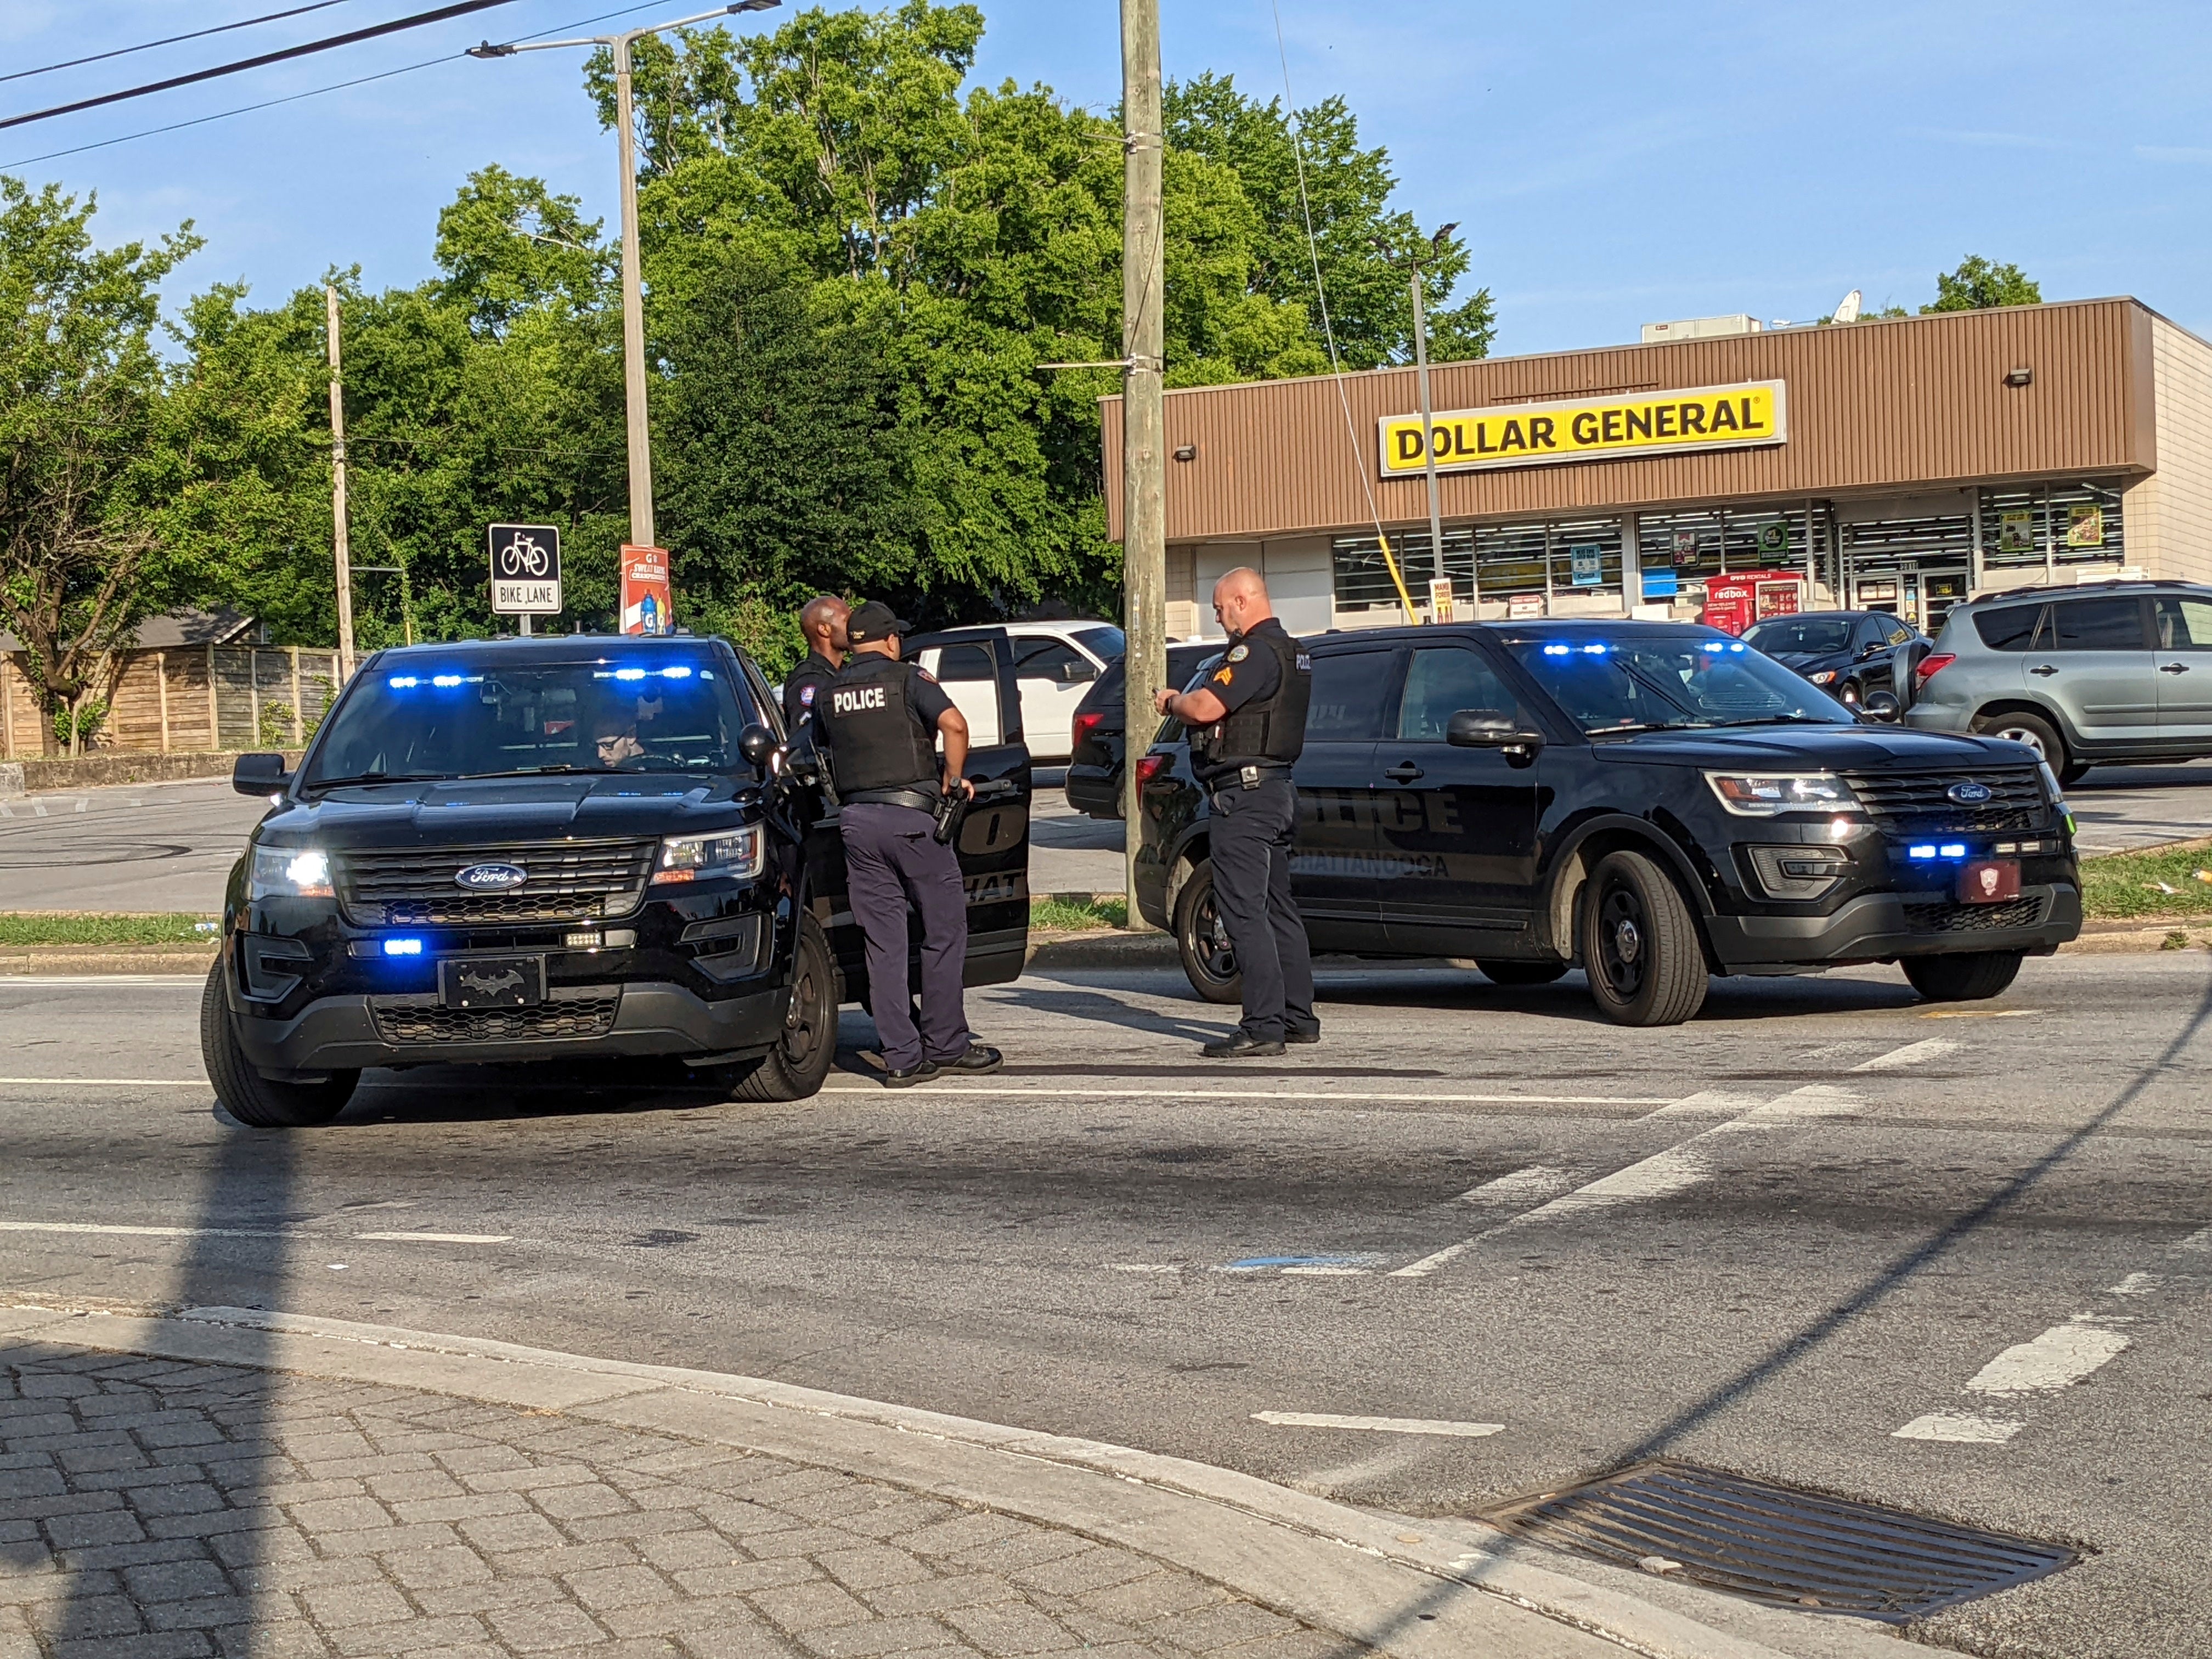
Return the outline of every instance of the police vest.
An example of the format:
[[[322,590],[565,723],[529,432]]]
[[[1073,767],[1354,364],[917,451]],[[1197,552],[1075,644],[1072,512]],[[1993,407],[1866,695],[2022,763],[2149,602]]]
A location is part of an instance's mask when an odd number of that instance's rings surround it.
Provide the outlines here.
[[[865,653],[849,662],[816,698],[813,720],[831,753],[838,796],[848,802],[872,793],[906,790],[936,794],[940,771],[932,733],[924,725],[909,696],[915,665]]]
[[[1249,764],[1286,769],[1302,754],[1311,682],[1311,659],[1298,641],[1279,627],[1262,627],[1243,635],[1240,642],[1255,653],[1265,651],[1275,657],[1279,669],[1277,688],[1269,696],[1249,702],[1212,726],[1194,733],[1192,743],[1194,769],[1201,782],[1208,783]]]

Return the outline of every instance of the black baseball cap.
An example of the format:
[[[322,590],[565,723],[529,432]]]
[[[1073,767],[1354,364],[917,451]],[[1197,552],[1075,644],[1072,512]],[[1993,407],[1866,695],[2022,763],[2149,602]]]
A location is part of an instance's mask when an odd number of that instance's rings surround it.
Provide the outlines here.
[[[848,638],[853,644],[876,642],[891,635],[903,635],[912,631],[912,624],[898,617],[890,606],[881,602],[871,601],[860,605],[851,612],[847,621]]]

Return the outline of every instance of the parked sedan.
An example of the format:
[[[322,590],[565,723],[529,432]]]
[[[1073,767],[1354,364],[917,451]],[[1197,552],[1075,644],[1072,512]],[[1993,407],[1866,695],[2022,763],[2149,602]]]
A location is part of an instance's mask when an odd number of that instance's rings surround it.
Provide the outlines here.
[[[1069,805],[1095,818],[1116,821],[1121,817],[1122,770],[1126,750],[1126,658],[1117,657],[1087,691],[1075,712],[1071,735],[1071,756],[1063,787]],[[1223,642],[1191,641],[1168,647],[1168,683],[1186,688],[1204,664],[1225,647]]]
[[[1753,647],[1852,708],[1862,706],[1871,693],[1887,692],[1903,704],[1911,702],[1911,665],[1929,648],[1928,641],[1894,616],[1875,611],[1840,611],[1802,613],[1772,617],[1753,625],[1741,637]]]

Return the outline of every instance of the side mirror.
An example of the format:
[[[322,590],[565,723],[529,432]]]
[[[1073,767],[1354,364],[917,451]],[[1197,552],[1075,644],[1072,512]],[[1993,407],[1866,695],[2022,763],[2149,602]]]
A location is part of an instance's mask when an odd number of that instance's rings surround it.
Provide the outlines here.
[[[283,756],[277,753],[258,752],[240,754],[235,761],[233,775],[234,790],[243,795],[264,797],[283,792],[292,781],[292,774],[287,769]]]
[[[741,732],[738,744],[739,751],[747,762],[757,769],[765,768],[778,748],[778,741],[773,732],[763,725],[754,723],[747,726]]]
[[[1895,696],[1887,691],[1876,691],[1866,695],[1862,708],[1862,714],[1869,721],[1894,725],[1899,720],[1903,706]]]
[[[1088,660],[1071,660],[1062,663],[1059,677],[1063,684],[1079,684],[1096,680],[1098,670]]]
[[[1545,739],[1540,732],[1519,727],[1510,720],[1474,710],[1461,710],[1450,715],[1445,736],[1449,745],[1466,748],[1500,750],[1514,758],[1533,758],[1543,747]]]

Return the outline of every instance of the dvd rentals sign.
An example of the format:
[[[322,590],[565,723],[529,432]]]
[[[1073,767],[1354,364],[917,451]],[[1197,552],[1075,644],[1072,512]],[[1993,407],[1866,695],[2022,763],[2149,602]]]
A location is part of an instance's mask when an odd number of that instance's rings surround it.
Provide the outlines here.
[[[665,549],[624,544],[621,550],[621,578],[622,631],[626,634],[655,635],[669,633],[672,622],[668,551]]]
[[[531,617],[556,615],[563,609],[559,531],[555,526],[490,525],[488,533],[492,611],[496,614]]]

